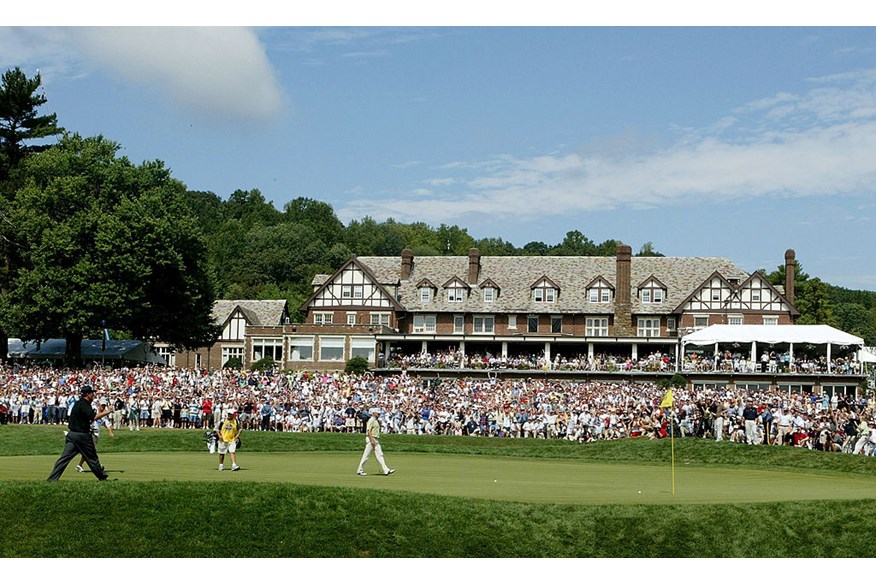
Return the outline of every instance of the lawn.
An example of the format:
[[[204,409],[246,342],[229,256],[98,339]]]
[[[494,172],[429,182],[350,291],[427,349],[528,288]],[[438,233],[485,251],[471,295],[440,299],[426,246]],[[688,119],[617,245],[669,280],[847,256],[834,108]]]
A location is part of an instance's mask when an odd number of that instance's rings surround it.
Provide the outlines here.
[[[785,448],[707,442],[694,439],[676,440],[675,495],[671,491],[669,442],[640,440],[582,444],[558,441],[385,435],[383,442],[388,464],[398,470],[390,477],[379,475],[376,461],[369,461],[366,478],[354,475],[363,445],[362,435],[244,433],[239,472],[217,471],[217,457],[206,452],[202,432],[165,430],[121,431],[101,438],[100,455],[114,481],[102,483],[70,466],[59,484],[44,482],[64,442],[61,427],[0,427],[0,502],[0,548],[4,557],[66,557],[80,555],[110,557],[871,557],[870,543],[860,536],[876,527],[876,460],[869,458]],[[231,541],[215,529],[231,513],[242,534]],[[70,537],[68,516],[83,519],[75,537]]]

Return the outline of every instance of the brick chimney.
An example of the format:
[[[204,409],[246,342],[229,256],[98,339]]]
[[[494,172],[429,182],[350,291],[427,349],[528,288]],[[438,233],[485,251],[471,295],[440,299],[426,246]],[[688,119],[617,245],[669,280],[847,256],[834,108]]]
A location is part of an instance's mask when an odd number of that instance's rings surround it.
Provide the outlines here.
[[[792,249],[788,249],[785,253],[785,298],[793,305],[795,301],[795,284],[796,270],[795,251]]]
[[[480,268],[480,251],[476,248],[471,248],[468,255],[469,259],[468,277],[467,282],[470,284],[477,284]]]
[[[401,251],[401,267],[400,280],[408,280],[410,277],[413,269],[414,255],[413,250],[406,248]]]
[[[615,307],[615,336],[634,336],[631,309],[631,246],[623,245],[617,245]]]

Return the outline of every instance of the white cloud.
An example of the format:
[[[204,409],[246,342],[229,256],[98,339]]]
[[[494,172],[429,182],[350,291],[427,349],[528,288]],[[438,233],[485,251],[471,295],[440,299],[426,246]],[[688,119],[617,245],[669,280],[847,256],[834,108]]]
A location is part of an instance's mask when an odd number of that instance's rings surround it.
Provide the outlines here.
[[[72,77],[103,71],[130,84],[155,89],[176,103],[195,111],[247,121],[269,120],[283,109],[283,96],[263,45],[253,30],[241,28],[137,27],[73,27],[69,28],[0,28],[0,52],[4,66],[31,64],[45,72]]]
[[[482,162],[453,162],[442,167],[447,174],[456,173],[456,183],[428,183],[435,187],[446,187],[429,198],[405,196],[392,200],[351,202],[343,214],[353,216],[393,217],[399,220],[459,221],[471,214],[487,211],[495,216],[524,219],[572,214],[585,211],[723,203],[769,197],[814,197],[873,193],[876,175],[876,71],[866,71],[812,80],[814,88],[802,95],[780,94],[750,103],[706,128],[694,129],[678,139],[674,145],[644,153],[615,154],[571,153],[522,159],[506,157]]]
[[[70,41],[87,57],[128,82],[156,88],[176,101],[190,108],[247,120],[266,120],[280,112],[283,100],[274,71],[258,38],[252,30],[240,28],[132,27],[69,28]]]

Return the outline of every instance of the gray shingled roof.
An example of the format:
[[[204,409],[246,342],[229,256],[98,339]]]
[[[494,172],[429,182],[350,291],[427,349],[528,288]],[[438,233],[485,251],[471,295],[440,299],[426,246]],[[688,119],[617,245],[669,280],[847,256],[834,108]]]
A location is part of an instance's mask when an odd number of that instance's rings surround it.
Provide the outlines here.
[[[280,325],[287,304],[287,300],[217,300],[213,306],[212,315],[215,323],[222,325],[226,322],[233,311],[239,306],[243,311],[250,325],[259,326],[269,326]]]
[[[614,314],[614,303],[589,304],[586,286],[600,275],[616,289],[616,257],[544,256],[481,256],[477,283],[462,303],[447,303],[445,290],[440,287],[435,298],[429,303],[421,303],[416,283],[426,277],[433,282],[446,282],[455,276],[467,282],[469,256],[423,256],[414,258],[413,270],[409,279],[399,284],[400,303],[410,312],[565,313]],[[665,314],[671,311],[716,271],[727,277],[745,279],[749,275],[726,258],[692,257],[632,257],[631,262],[631,296],[633,314]],[[401,257],[369,257],[356,258],[372,271],[382,284],[390,288],[399,282]],[[667,286],[667,298],[662,304],[640,304],[636,287],[652,275]],[[555,303],[537,303],[532,300],[531,285],[545,275],[561,289]],[[482,302],[482,291],[476,286],[488,278],[501,289],[492,304]]]

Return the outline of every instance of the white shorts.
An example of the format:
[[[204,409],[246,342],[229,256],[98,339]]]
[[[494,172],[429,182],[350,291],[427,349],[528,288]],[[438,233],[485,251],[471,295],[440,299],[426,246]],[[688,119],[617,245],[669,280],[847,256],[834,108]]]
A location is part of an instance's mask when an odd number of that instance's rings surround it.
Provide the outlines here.
[[[225,442],[219,439],[218,443],[217,448],[219,454],[234,453],[236,452],[236,441],[230,442]]]

